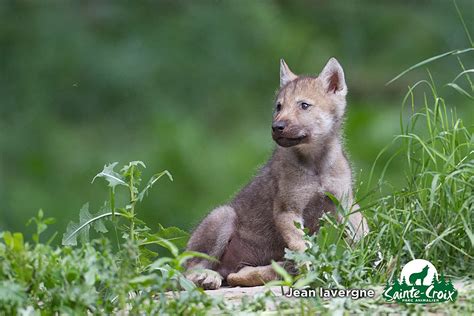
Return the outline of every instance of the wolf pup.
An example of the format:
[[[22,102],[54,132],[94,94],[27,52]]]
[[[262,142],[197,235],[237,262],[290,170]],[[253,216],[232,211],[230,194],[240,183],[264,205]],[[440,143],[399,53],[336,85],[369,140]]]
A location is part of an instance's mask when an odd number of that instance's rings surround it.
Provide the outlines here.
[[[306,247],[302,231],[294,222],[308,228],[311,233],[317,232],[321,216],[326,212],[335,211],[335,206],[325,193],[330,192],[349,210],[353,203],[351,169],[343,149],[341,130],[346,103],[347,90],[343,69],[335,58],[331,58],[318,76],[296,76],[282,59],[280,62],[280,87],[275,102],[272,126],[272,138],[278,144],[270,159],[251,182],[238,193],[230,203],[214,209],[196,228],[187,244],[187,250],[200,252],[218,259],[213,261],[202,258],[191,258],[186,264],[186,277],[204,289],[215,289],[220,287],[223,281],[232,286],[256,286],[277,278],[270,261],[283,261],[285,247],[295,251],[304,251]],[[348,219],[356,240],[368,232],[367,223],[355,205]]]

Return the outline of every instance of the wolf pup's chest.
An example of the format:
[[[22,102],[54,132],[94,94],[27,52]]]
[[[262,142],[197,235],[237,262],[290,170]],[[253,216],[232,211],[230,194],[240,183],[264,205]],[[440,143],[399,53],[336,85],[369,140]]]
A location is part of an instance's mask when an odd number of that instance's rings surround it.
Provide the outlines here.
[[[296,208],[301,211],[305,209],[308,204],[314,204],[314,201],[320,200],[324,196],[327,190],[322,175],[307,173],[297,170],[280,174],[278,185],[278,198],[283,199],[287,202],[283,204],[291,204],[292,208]]]

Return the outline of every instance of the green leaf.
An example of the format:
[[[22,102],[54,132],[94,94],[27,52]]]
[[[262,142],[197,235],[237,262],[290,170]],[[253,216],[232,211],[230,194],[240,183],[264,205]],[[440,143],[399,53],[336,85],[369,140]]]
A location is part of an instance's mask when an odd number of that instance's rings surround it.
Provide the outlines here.
[[[170,241],[166,239],[157,237],[154,241],[157,244],[169,250],[174,257],[177,257],[179,253],[178,248]]]
[[[0,281],[0,300],[1,306],[13,305],[22,306],[27,299],[26,289],[20,285],[12,281],[7,280],[3,281]]]
[[[297,280],[293,286],[295,288],[303,288],[309,285],[318,279],[317,275],[312,273],[308,273],[310,274],[302,275],[302,277]]]
[[[181,266],[188,260],[192,258],[200,258],[205,259],[212,262],[216,262],[220,261],[216,259],[216,258],[200,252],[190,251],[184,251],[176,258],[178,261],[178,265]]]
[[[156,283],[156,275],[151,274],[149,275],[141,275],[134,278],[130,280],[130,283],[133,284],[140,284],[144,286],[150,285]]]
[[[174,257],[177,257],[179,253],[179,249],[185,247],[189,237],[188,233],[176,227],[165,228],[159,223],[159,229],[156,233],[152,234],[148,233],[143,233],[145,239],[141,241],[140,245],[155,244],[159,245],[169,250]]]
[[[107,233],[108,231],[103,222],[104,221],[98,220],[93,223],[93,227],[97,233]],[[106,201],[100,210],[96,215],[105,214],[111,212],[111,210],[108,204],[107,205]]]
[[[175,259],[167,257],[161,257],[163,258],[159,258],[153,262],[154,263],[149,264],[148,269],[153,270],[161,268]]]
[[[189,238],[189,233],[186,232],[178,228],[173,226],[165,228],[160,224],[158,224],[159,228],[159,230],[153,235],[170,241],[174,243],[178,248],[182,249],[186,247],[187,242]]]
[[[157,244],[163,246],[171,251],[170,247],[168,243],[172,244],[171,248],[181,249],[185,248],[190,235],[186,232],[176,227],[171,227],[165,228],[160,224],[158,224],[159,227],[157,232],[152,234],[153,233],[144,233],[145,238],[142,240],[141,245],[153,244]]]
[[[340,201],[332,194],[329,192],[325,192],[325,195],[333,202],[336,207],[340,207],[341,205]]]
[[[454,89],[461,94],[471,99],[474,99],[472,95],[467,92],[467,91],[462,88],[457,84],[453,82],[451,83],[449,83],[446,85]]]
[[[343,251],[349,248],[344,238],[341,238],[342,234],[343,234],[344,224],[336,224],[335,219],[332,219],[329,215],[325,214],[322,219],[322,223],[321,227],[317,236],[317,242],[321,250],[326,251],[333,245],[336,247],[336,255],[338,256],[342,255]]]
[[[24,241],[22,233],[12,233],[8,231],[7,231],[3,233],[3,238],[7,246],[15,251],[20,251],[24,249]]]
[[[143,247],[142,246],[139,250],[139,256],[141,264],[145,266],[148,265],[153,262],[153,261],[158,255],[158,253],[147,248]]]
[[[148,191],[162,176],[167,175],[170,180],[173,181],[172,175],[167,171],[169,170],[164,170],[163,172],[156,174],[152,176],[143,190],[139,193],[138,198],[139,201],[142,201],[145,196],[147,195]]]
[[[107,212],[108,208],[103,206],[100,211],[93,216],[89,211],[89,204],[87,203],[80,209],[79,223],[70,222],[67,227],[67,229],[63,236],[62,243],[64,245],[73,246],[77,245],[77,238],[78,234],[81,238],[81,241],[84,242],[88,241],[89,237],[89,231],[91,224],[95,230],[100,233],[105,233],[108,231],[105,226],[101,220],[109,216],[112,216],[112,212]],[[115,215],[125,216],[124,215],[115,211]]]
[[[120,170],[123,174],[128,174],[132,166],[134,167],[143,166],[141,167],[146,168],[146,165],[141,161],[131,161]]]
[[[281,266],[276,262],[274,261],[272,261],[271,265],[275,272],[281,276],[284,280],[287,285],[291,285],[293,283],[293,279],[289,273]]]
[[[104,169],[93,178],[92,183],[94,182],[96,178],[103,178],[108,181],[108,185],[113,188],[114,188],[118,185],[128,186],[128,185],[120,174],[114,171],[115,166],[119,163],[115,162],[108,165],[104,165]]]
[[[182,275],[179,275],[178,277],[178,281],[180,285],[183,289],[184,290],[189,292],[195,289],[196,287],[196,285],[191,281],[186,278]]]
[[[128,165],[125,165],[120,171],[125,180],[128,184],[129,188],[133,194],[134,196],[138,194],[138,188],[141,182],[141,171],[139,167],[142,166],[140,167],[146,168],[146,167],[144,163],[140,161],[133,161],[128,163]],[[132,198],[134,199],[130,202],[135,202],[137,198]]]
[[[36,231],[32,236],[33,241],[37,244],[39,243],[39,239],[41,234],[47,229],[48,225],[49,225],[55,222],[55,219],[50,217],[48,218],[42,218],[45,216],[41,208],[36,216],[29,219],[26,225],[28,226],[35,222],[36,226]]]

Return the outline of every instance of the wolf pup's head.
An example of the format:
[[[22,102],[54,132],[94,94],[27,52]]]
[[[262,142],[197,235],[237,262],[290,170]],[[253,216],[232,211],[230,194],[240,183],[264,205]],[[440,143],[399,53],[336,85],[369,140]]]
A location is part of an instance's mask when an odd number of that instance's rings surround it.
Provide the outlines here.
[[[276,98],[272,127],[272,136],[276,143],[283,147],[288,147],[300,145],[315,145],[322,144],[330,137],[338,134],[345,108],[347,90],[342,67],[335,58],[331,58],[317,77],[295,75],[289,68],[282,58],[280,65],[280,89]]]

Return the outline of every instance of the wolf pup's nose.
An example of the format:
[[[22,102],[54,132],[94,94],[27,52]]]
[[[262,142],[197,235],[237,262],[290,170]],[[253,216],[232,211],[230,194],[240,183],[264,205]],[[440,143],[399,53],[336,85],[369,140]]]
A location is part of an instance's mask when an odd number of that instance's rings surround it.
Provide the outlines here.
[[[277,121],[272,124],[272,128],[273,132],[280,132],[280,133],[284,130],[287,125],[287,122],[283,121]]]

